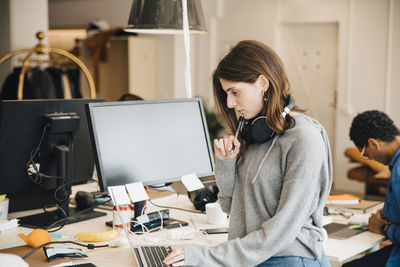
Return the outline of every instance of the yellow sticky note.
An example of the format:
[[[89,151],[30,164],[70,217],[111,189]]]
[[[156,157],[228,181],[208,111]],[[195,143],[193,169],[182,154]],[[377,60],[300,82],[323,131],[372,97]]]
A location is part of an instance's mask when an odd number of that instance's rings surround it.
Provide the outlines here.
[[[1,196],[0,194],[0,202],[4,200],[6,196],[6,194],[2,194]]]

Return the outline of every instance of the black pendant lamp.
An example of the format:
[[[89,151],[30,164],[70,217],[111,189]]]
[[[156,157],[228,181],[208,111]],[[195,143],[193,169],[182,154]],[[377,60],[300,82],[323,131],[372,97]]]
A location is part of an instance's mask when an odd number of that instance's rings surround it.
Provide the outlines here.
[[[124,30],[130,32],[142,33],[165,34],[171,34],[182,33],[183,25],[183,19],[182,15],[183,9],[182,0],[134,0],[132,6],[127,27]],[[187,17],[189,24],[189,31],[192,33],[206,33],[206,29],[200,0],[187,0]]]

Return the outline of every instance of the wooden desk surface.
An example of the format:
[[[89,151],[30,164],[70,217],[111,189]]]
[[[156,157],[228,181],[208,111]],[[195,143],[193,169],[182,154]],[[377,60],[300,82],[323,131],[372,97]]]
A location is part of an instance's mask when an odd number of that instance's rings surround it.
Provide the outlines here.
[[[136,262],[132,254],[130,246],[128,243],[116,248],[100,248],[92,250],[80,247],[88,256],[88,258],[69,259],[55,259],[49,263],[45,259],[43,251],[39,251],[26,259],[26,262],[31,266],[51,266],[63,262],[74,262],[78,263],[85,262],[90,262],[98,266],[110,267],[121,266],[137,266]],[[106,221],[112,220],[112,211],[100,210],[108,214],[105,216],[69,225],[65,225],[62,229],[56,232],[64,235],[68,238],[64,240],[75,240],[75,234],[79,232],[90,232],[105,231],[109,229],[105,224]],[[172,206],[188,209],[195,209],[186,195],[182,195],[167,193],[151,192],[162,197],[152,200],[156,204]],[[170,217],[189,222],[189,225],[193,226],[193,221],[192,217],[195,217],[196,225],[200,225],[206,227],[216,227],[211,225],[207,225],[205,221],[205,214],[196,214],[178,210],[170,209]],[[22,243],[20,239],[17,235],[21,233],[29,234],[33,229],[18,227],[0,234],[0,245],[8,244],[18,242]],[[29,252],[32,248],[24,246],[23,247],[12,248],[4,250],[0,250],[0,253],[10,253],[22,256]],[[215,245],[219,243],[227,240],[227,235],[221,234],[219,235],[210,235],[211,245]],[[157,208],[149,203],[147,209],[149,213]],[[78,247],[72,244],[60,245],[58,244],[54,246]],[[125,233],[121,232],[124,238]]]
[[[382,235],[378,235],[367,231],[353,237],[343,240],[328,238],[325,244],[325,253],[332,263],[340,263],[360,253],[368,250],[376,246],[386,238]],[[89,257],[86,260],[93,263],[98,266],[110,267],[121,266],[137,266],[129,245],[125,244],[117,248],[102,248],[91,250],[83,248]],[[65,226],[57,232],[63,234],[68,237],[67,240],[75,240],[75,234],[79,232],[105,231],[109,229],[104,222],[112,220],[112,212],[107,210],[107,216],[97,218]],[[194,209],[193,205],[188,199],[186,195],[180,195],[169,192],[161,192],[151,189],[152,201],[157,204],[178,207],[186,209]],[[195,214],[174,209],[170,209],[170,217],[186,221],[193,226],[193,221],[198,228],[216,227],[206,223],[205,214]],[[35,256],[28,257],[27,262],[32,266],[51,266],[61,262],[69,261],[82,262],[82,259],[56,259],[49,263],[45,261],[45,257],[42,251],[38,251]],[[0,234],[0,245],[16,242],[21,242],[17,234],[22,233],[29,234],[31,229],[19,227],[18,228],[6,231]],[[227,235],[220,234],[209,236],[212,246],[216,245],[227,240]],[[0,252],[11,252],[21,256],[26,254],[31,249],[27,247],[23,247],[5,250],[1,250]],[[87,189],[88,184],[84,186],[78,186],[73,188],[74,192]],[[150,212],[157,209],[157,208],[150,204],[147,211]],[[93,184],[88,186],[95,190],[85,190],[88,191],[96,191],[97,185]],[[77,247],[71,244],[66,247]],[[154,200],[154,196],[159,198]]]

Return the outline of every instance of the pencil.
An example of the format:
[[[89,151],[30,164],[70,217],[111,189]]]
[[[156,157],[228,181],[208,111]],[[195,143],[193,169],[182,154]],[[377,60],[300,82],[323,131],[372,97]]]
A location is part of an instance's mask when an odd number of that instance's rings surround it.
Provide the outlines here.
[[[238,128],[237,129],[234,137],[235,137],[236,140],[237,138],[239,133],[244,121],[244,116],[242,115],[241,114],[238,120],[239,121],[238,126]],[[230,152],[230,154],[232,154],[235,148],[233,144]]]

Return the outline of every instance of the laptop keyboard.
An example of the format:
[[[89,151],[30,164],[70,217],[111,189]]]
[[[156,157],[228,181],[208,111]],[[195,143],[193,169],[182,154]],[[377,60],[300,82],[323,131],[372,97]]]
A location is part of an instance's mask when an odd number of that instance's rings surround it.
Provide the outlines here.
[[[146,267],[144,266],[155,267],[161,267],[166,266],[162,264],[164,259],[172,250],[172,248],[168,246],[144,246],[140,247],[134,248],[135,254],[137,259],[138,259],[140,267]]]

